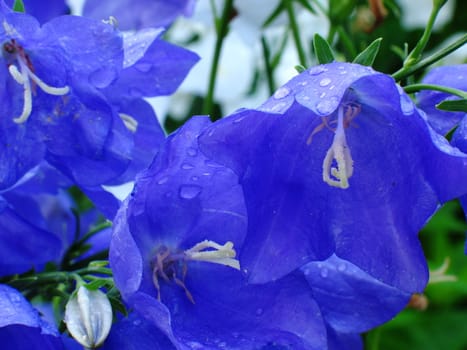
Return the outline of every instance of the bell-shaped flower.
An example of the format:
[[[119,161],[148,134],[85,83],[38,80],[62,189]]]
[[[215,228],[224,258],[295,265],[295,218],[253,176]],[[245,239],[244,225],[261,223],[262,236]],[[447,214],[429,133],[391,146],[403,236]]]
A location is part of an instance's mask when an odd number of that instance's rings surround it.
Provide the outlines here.
[[[42,319],[36,309],[24,298],[20,292],[6,285],[0,285],[0,307],[1,311],[0,324],[0,340],[3,349],[8,350],[26,349],[49,350],[60,350],[64,349],[58,330],[53,326]]]
[[[124,202],[115,219],[110,251],[110,261],[116,285],[130,308],[157,329],[159,333],[177,349],[186,347],[240,349],[260,348],[270,342],[296,349],[325,349],[327,342],[326,326],[322,319],[319,307],[312,297],[305,276],[297,271],[277,281],[261,285],[247,285],[238,258],[246,232],[247,221],[243,195],[237,176],[229,169],[205,157],[198,149],[197,136],[210,124],[208,117],[195,117],[170,136],[149,169],[139,175],[132,195]],[[278,263],[282,263],[282,258],[277,255]]]
[[[241,266],[249,272],[251,282],[265,282],[277,279],[310,261],[323,260],[334,254],[385,284],[409,293],[423,290],[428,278],[428,271],[417,233],[441,203],[467,191],[467,156],[449,145],[446,140],[431,130],[410,99],[391,77],[360,65],[338,62],[311,68],[297,76],[279,90],[257,110],[242,110],[214,124],[206,130],[200,139],[201,148],[207,155],[231,168],[239,175],[243,190],[249,219],[248,232],[240,259]],[[278,265],[277,257],[284,257]]]

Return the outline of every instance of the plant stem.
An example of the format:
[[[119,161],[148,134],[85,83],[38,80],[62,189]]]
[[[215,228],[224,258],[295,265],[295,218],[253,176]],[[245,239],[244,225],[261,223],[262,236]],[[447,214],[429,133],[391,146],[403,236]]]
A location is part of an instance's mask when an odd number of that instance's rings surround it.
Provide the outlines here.
[[[212,121],[214,121],[220,118],[212,115],[213,109],[214,99],[214,95],[215,87],[220,56],[222,49],[223,43],[228,31],[229,17],[231,15],[233,8],[233,0],[226,0],[224,6],[221,16],[219,26],[216,25],[217,31],[217,35],[211,68],[209,78],[207,93],[203,104],[202,113],[211,116]],[[218,23],[218,19],[215,19],[215,22]]]
[[[267,82],[269,90],[269,94],[271,95],[274,93],[275,89],[275,85],[273,73],[273,69],[270,60],[270,53],[268,45],[264,36],[262,36],[261,39],[262,49],[265,67]]]
[[[296,21],[295,14],[293,8],[293,4],[291,0],[288,0],[285,2],[289,21],[295,45],[301,66],[307,67],[306,58],[305,52],[301,43],[299,30],[298,25]]]
[[[422,90],[432,90],[444,92],[466,99],[467,99],[467,92],[457,89],[439,85],[429,84],[413,84],[411,85],[405,86],[404,89],[406,93],[411,93],[416,92]]]
[[[403,67],[396,72],[391,75],[395,80],[399,81],[432,64],[438,61],[452,52],[456,50],[460,47],[467,43],[467,34],[464,34],[462,37],[438,52],[420,61],[416,64],[412,66],[408,67]]]

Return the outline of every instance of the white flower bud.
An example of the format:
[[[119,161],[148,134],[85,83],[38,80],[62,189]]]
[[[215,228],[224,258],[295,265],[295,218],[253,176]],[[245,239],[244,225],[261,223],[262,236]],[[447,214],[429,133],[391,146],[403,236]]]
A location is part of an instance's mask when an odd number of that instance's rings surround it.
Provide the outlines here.
[[[92,291],[81,285],[76,295],[70,298],[66,306],[64,320],[67,325],[68,330],[75,340],[85,347],[92,349],[97,347],[102,344],[108,335],[112,324],[112,309],[109,301],[107,297],[102,291],[98,290]]]

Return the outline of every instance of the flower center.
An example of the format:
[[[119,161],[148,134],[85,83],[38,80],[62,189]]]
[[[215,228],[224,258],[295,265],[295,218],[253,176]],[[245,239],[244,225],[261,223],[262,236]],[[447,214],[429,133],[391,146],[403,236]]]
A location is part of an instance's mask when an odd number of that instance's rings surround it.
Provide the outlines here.
[[[185,278],[188,270],[187,265],[187,261],[200,261],[224,265],[235,269],[240,270],[239,260],[235,259],[236,253],[233,247],[233,243],[229,241],[222,245],[210,240],[205,240],[182,252],[175,252],[164,246],[158,248],[154,258],[151,263],[152,271],[152,279],[158,293],[157,297],[160,302],[161,298],[161,290],[159,280],[161,278],[167,282],[173,282],[183,289],[187,297],[193,304],[195,303],[192,295],[185,284]]]
[[[14,57],[14,60],[17,65],[13,63],[9,64],[8,68],[11,75],[17,83],[23,86],[23,109],[21,114],[19,117],[12,119],[17,123],[23,123],[27,121],[32,111],[32,97],[33,91],[30,80],[32,80],[34,84],[40,87],[45,92],[52,95],[59,96],[67,94],[69,91],[69,86],[59,87],[54,87],[47,84],[38,77],[33,71],[33,67],[28,55],[25,53],[23,48],[12,38],[9,42],[4,43],[3,49],[6,54]]]
[[[322,176],[324,182],[331,186],[343,189],[347,189],[349,185],[348,179],[353,175],[353,160],[351,156],[350,148],[348,147],[345,134],[345,130],[360,111],[360,106],[353,104],[340,105],[338,109],[337,124],[336,129],[332,129],[329,125],[336,121],[330,123],[327,117],[323,117],[323,122],[315,128],[308,138],[307,141],[308,146],[311,142],[314,135],[326,127],[330,129],[334,132],[334,136],[333,141],[325,156],[322,166]]]

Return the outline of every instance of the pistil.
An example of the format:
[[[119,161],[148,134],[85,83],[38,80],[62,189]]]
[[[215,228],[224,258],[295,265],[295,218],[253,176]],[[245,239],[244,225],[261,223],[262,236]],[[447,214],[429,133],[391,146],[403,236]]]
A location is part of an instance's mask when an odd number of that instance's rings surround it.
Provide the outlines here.
[[[345,129],[344,106],[339,106],[338,113],[337,126],[331,147],[328,150],[323,162],[323,169],[322,173],[323,177],[323,181],[332,186],[344,189],[348,189],[349,185],[348,179],[353,175],[353,160],[347,142],[344,129]],[[354,113],[352,108],[347,108],[350,114]],[[332,167],[335,160],[336,167]]]

